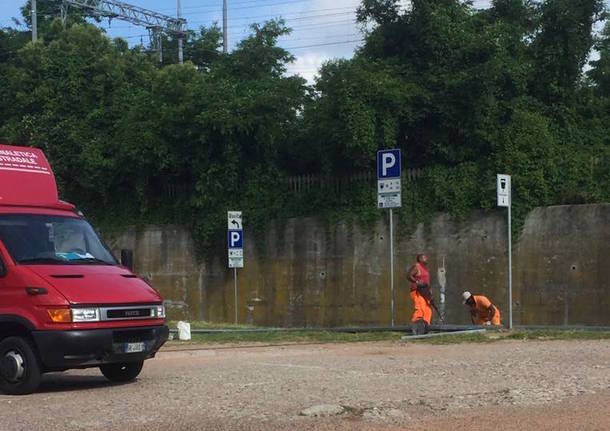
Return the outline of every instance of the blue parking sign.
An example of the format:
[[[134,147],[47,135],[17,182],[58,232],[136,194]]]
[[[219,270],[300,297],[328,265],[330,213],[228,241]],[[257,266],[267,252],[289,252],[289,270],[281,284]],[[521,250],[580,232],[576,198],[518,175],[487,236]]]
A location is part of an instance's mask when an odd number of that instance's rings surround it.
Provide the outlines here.
[[[377,173],[378,179],[395,178],[400,178],[401,174],[401,149],[390,149],[388,150],[381,150],[377,152]]]
[[[237,248],[243,248],[243,231],[241,230],[228,230],[228,248],[232,249]]]

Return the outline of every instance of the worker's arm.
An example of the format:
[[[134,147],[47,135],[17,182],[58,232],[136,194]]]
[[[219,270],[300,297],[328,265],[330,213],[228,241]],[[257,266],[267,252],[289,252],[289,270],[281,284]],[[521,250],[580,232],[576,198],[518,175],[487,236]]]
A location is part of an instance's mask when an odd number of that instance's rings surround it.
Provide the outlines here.
[[[471,321],[474,326],[475,323],[475,318],[477,313],[476,312],[474,309],[471,309],[470,312],[471,317]]]
[[[417,267],[417,265],[413,265],[409,270],[407,276],[408,280],[414,283],[418,282],[417,281],[417,277],[419,276],[419,271]]]

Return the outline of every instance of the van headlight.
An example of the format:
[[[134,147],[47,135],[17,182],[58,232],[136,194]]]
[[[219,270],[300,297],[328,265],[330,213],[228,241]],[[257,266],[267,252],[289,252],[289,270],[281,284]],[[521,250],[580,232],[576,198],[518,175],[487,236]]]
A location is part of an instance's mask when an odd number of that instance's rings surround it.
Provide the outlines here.
[[[98,308],[74,308],[71,310],[72,314],[72,322],[94,322],[100,320],[100,312]]]
[[[155,317],[160,318],[164,318],[166,317],[165,312],[165,307],[162,305],[158,306],[156,306],[156,308]]]

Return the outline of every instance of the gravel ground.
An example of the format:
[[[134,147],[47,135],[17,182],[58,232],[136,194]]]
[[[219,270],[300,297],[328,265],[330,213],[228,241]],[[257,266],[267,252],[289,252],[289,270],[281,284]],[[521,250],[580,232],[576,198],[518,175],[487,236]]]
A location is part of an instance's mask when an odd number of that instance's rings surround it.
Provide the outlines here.
[[[138,380],[131,384],[111,385],[95,370],[77,370],[46,375],[38,394],[20,397],[0,396],[0,430],[147,430],[332,430],[336,429],[353,430],[436,429],[465,430],[489,429],[610,430],[610,340],[600,341],[504,341],[487,344],[436,345],[392,342],[310,345],[254,346],[202,346],[181,352],[176,345],[168,346],[153,360],[148,361]]]

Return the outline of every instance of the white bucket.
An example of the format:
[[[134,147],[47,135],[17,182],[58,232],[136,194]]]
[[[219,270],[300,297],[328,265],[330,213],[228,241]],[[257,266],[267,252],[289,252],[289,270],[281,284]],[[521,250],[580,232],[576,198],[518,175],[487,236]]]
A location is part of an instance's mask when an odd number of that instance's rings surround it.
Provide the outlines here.
[[[191,332],[190,323],[181,321],[179,321],[177,325],[178,335],[179,340],[186,341],[191,340]]]

